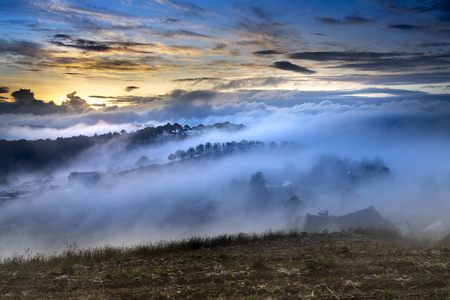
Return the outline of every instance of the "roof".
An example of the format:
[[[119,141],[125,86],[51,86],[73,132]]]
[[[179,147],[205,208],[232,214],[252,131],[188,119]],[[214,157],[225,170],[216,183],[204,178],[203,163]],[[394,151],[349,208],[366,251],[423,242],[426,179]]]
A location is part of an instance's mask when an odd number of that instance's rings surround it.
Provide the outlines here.
[[[315,232],[317,228],[318,228],[329,220],[333,218],[329,216],[324,216],[312,215],[308,213],[305,218],[304,223],[303,221],[302,231],[307,232]]]
[[[348,230],[354,228],[383,228],[395,230],[395,226],[388,220],[382,217],[382,216],[373,206],[369,206],[368,208],[356,211],[351,213],[336,217],[326,217],[307,214],[301,231],[310,232],[318,232],[326,230],[330,230],[330,228],[337,230]]]

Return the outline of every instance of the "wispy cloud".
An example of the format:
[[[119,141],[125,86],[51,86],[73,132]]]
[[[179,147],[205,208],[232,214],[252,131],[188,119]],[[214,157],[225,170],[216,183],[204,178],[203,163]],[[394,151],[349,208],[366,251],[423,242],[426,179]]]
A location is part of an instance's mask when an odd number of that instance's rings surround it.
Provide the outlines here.
[[[375,18],[366,18],[362,17],[357,14],[347,16],[343,18],[345,19],[338,19],[327,17],[314,17],[317,22],[329,25],[365,25],[373,23],[377,21],[377,19]]]
[[[150,54],[154,52],[150,51],[143,50],[140,48],[147,48],[156,46],[152,43],[144,43],[124,41],[98,41],[85,39],[81,38],[77,38],[70,35],[62,34],[53,35],[53,39],[49,40],[49,43],[62,47],[74,48],[80,50],[86,51],[103,52],[109,52],[113,51],[124,52],[128,52],[145,53]]]

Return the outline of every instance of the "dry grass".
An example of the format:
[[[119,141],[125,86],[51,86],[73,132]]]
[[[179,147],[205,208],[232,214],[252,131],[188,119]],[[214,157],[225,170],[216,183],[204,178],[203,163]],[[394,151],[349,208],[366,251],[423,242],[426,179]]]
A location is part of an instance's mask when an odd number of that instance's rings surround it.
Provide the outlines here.
[[[101,248],[79,249],[75,244],[69,245],[63,253],[50,255],[32,255],[28,252],[5,259],[0,264],[0,299],[209,299],[325,299],[399,299],[448,299],[450,287],[449,264],[449,251],[445,245],[418,247],[418,243],[392,232],[355,230],[351,233],[306,234],[297,232],[267,232],[263,234],[243,234],[212,237],[194,237],[190,239],[120,248],[106,246]]]

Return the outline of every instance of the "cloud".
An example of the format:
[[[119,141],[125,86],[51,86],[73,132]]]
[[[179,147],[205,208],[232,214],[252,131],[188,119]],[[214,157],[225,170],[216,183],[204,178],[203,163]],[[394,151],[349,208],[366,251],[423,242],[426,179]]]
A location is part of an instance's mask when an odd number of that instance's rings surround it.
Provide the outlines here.
[[[208,84],[212,89],[216,91],[234,89],[251,89],[257,87],[277,86],[277,85],[288,82],[293,80],[281,77],[259,77],[236,79],[229,80],[215,77],[200,77],[198,78],[187,78],[172,80],[173,82],[186,83],[191,83],[192,86],[203,84]]]
[[[363,25],[373,23],[377,20],[375,19],[370,19],[358,16],[359,15],[353,15],[345,17],[343,23],[347,25]]]
[[[37,100],[34,97],[34,93],[31,92],[30,89],[21,89],[18,91],[16,91],[11,94],[17,103],[30,103]]]
[[[0,54],[8,54],[16,56],[20,56],[30,58],[41,58],[45,57],[47,53],[44,49],[42,45],[35,42],[28,41],[22,40],[6,40],[0,38]]]
[[[278,62],[274,62],[273,67],[279,69],[284,70],[291,71],[304,74],[313,74],[317,72],[308,69],[291,63],[286,61],[276,61]]]
[[[141,87],[133,86],[128,86],[124,89],[128,92],[130,92],[136,89],[138,89]]]
[[[280,84],[285,83],[291,80],[286,78],[280,77],[257,77],[255,78],[250,78],[238,79],[226,81],[227,80],[222,80],[222,82],[216,82],[215,87],[214,85],[214,90],[240,89],[251,89],[257,87],[261,87],[265,88],[269,86],[276,86]]]
[[[208,35],[204,34],[203,34],[189,30],[184,29],[180,29],[178,30],[159,30],[157,31],[155,30],[147,32],[147,34],[165,38],[189,38],[187,39],[195,38],[212,39],[212,37]]]
[[[32,114],[37,115],[52,114],[56,113],[65,112],[65,108],[55,105],[53,101],[47,102],[40,100],[35,99],[34,94],[28,89],[22,89],[15,91],[10,95],[14,98],[14,102],[0,102],[0,115],[9,114]]]
[[[391,52],[386,53],[376,52],[367,52],[345,51],[347,52],[339,51],[322,51],[318,52],[301,52],[288,54],[288,57],[292,59],[299,59],[319,61],[366,61],[376,59],[388,58],[401,56],[406,54],[405,53]]]
[[[427,42],[419,44],[418,43],[418,47],[446,47],[450,46],[450,42]]]
[[[0,94],[3,93],[8,93],[9,92],[9,88],[7,87],[0,87]]]
[[[151,66],[139,61],[134,61],[130,59],[100,58],[85,58],[81,60],[75,57],[63,57],[59,58],[55,58],[51,61],[40,62],[38,65],[42,67],[63,68],[72,72],[68,73],[80,73],[71,71],[74,70],[83,70],[88,72],[93,70],[102,71],[108,71],[117,73],[126,72],[156,71],[158,67]]]
[[[61,104],[61,106],[67,106],[72,107],[70,108],[80,111],[78,110],[90,109],[90,105],[87,102],[87,101],[76,95],[78,93],[75,91],[72,93],[70,93],[65,96],[70,100],[63,101]]]
[[[410,3],[406,2],[407,4],[399,2],[398,3],[389,1],[385,1],[385,7],[398,13],[411,14],[417,14],[434,13],[434,17],[439,21],[446,22],[450,22],[450,6],[449,1],[445,0],[436,0],[434,1],[419,1]]]
[[[69,100],[63,101],[62,105],[56,105],[53,101],[47,102],[36,99],[34,93],[29,89],[22,89],[15,91],[11,94],[15,102],[0,102],[0,114],[4,115],[7,114],[22,114],[45,115],[65,113],[78,113],[88,111],[91,109],[89,104],[82,98],[76,95],[76,92],[71,93],[66,95]]]
[[[161,5],[168,7],[174,8],[178,10],[180,10],[187,14],[199,17],[203,14],[207,13],[207,11],[199,6],[190,2],[183,1],[165,0],[153,0],[153,1],[158,3]]]
[[[139,48],[153,46],[155,45],[151,43],[123,42],[125,41],[98,41],[85,39],[81,38],[77,38],[70,35],[62,34],[57,34],[53,36],[53,39],[49,40],[49,43],[62,47],[67,47],[85,51],[102,52],[108,52],[115,51],[126,52],[149,53],[153,53],[153,52],[136,49],[132,47],[137,47]]]
[[[371,19],[365,18],[358,15],[359,14],[355,14],[353,15],[347,16],[342,20],[333,18],[325,17],[315,17],[315,21],[321,23],[329,25],[364,25],[368,24],[373,23],[377,20],[375,18]]]
[[[216,92],[207,90],[200,90],[188,91],[180,89],[175,89],[177,90],[174,90],[170,93],[168,95],[171,100],[180,103],[192,102],[198,100],[209,100],[218,94]]]
[[[194,82],[194,84],[201,83],[199,82],[206,81],[216,81],[221,79],[217,77],[198,77],[196,78],[184,78],[172,80],[174,82]]]
[[[396,24],[392,25],[389,25],[388,28],[393,29],[397,29],[405,31],[415,31],[422,30],[426,28],[425,26],[419,26],[407,24]]]
[[[434,72],[430,74],[429,72],[418,72],[406,74],[398,73],[384,74],[380,74],[376,76],[369,74],[363,74],[345,75],[343,74],[338,77],[331,77],[327,76],[319,77],[323,80],[331,81],[356,82],[367,84],[393,85],[418,84],[447,83],[450,73],[444,71],[442,72]]]
[[[426,73],[435,72],[443,72],[448,69],[450,62],[450,55],[443,53],[430,54],[398,52],[367,52],[345,51],[326,51],[322,52],[302,52],[287,54],[290,59],[298,59],[328,62],[335,64],[329,66],[336,68],[349,68],[357,70],[370,71],[389,71],[398,73],[402,72],[411,71],[418,73],[422,72]]]
[[[278,54],[282,54],[286,53],[281,51],[275,50],[260,50],[262,51],[257,51],[253,52],[254,55],[259,56],[270,55]]]
[[[251,9],[254,15],[263,20],[267,22],[271,22],[271,18],[272,19],[268,12],[261,6],[252,6]]]
[[[170,23],[168,24],[181,23],[182,21],[182,20],[175,18],[168,18],[164,19],[160,19],[160,22],[163,23]]]

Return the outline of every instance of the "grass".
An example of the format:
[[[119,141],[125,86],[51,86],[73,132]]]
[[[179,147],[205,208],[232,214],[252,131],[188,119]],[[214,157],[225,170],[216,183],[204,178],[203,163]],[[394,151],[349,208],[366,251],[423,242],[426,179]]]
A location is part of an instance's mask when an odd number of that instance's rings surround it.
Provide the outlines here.
[[[448,266],[450,253],[440,242],[435,246],[418,247],[418,243],[393,232],[368,230],[355,230],[350,232],[311,234],[296,232],[269,231],[261,234],[243,234],[211,236],[198,236],[183,240],[154,243],[144,243],[130,247],[116,247],[108,246],[84,249],[79,249],[76,244],[68,245],[66,250],[60,253],[32,255],[30,251],[3,259],[0,263],[0,299],[7,299],[167,299],[275,299],[322,298],[369,297],[383,299],[448,299],[450,287]]]

